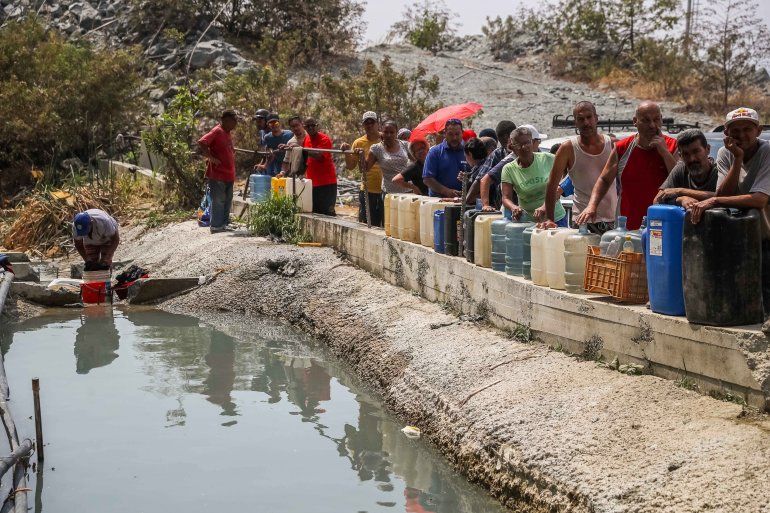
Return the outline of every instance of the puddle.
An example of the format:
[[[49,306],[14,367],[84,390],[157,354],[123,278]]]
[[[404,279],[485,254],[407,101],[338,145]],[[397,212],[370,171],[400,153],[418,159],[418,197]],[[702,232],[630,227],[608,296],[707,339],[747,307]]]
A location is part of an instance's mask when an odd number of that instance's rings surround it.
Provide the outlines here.
[[[88,512],[249,511],[284,513],[394,512],[502,513],[506,510],[456,473],[428,446],[401,433],[402,424],[389,417],[376,397],[357,385],[343,365],[324,354],[321,348],[306,336],[268,318],[251,324],[244,332],[260,334],[234,338],[191,317],[150,310],[102,310],[98,308],[83,312],[54,312],[13,327],[14,332],[0,332],[19,436],[33,438],[31,377],[40,377],[46,454],[44,471],[30,474],[30,505],[36,513],[69,511]]]

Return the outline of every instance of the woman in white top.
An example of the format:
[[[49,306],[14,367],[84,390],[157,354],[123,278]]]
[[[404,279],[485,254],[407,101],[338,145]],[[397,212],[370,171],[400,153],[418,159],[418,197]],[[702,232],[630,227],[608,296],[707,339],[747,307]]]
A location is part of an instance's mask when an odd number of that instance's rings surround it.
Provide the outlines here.
[[[408,151],[408,142],[397,139],[398,127],[395,122],[390,120],[384,122],[382,126],[382,141],[371,146],[366,163],[367,169],[371,168],[374,164],[379,164],[383,177],[382,186],[385,193],[406,193],[411,192],[411,188],[404,188],[392,182],[393,178],[400,173],[406,170],[410,163]]]

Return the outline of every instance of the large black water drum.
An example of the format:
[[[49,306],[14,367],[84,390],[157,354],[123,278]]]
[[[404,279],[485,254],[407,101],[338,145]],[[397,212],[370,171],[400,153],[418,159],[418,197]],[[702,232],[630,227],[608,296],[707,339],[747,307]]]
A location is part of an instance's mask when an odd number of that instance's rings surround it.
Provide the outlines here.
[[[685,220],[683,243],[683,282],[686,316],[691,323],[719,326],[730,326],[760,323],[763,319],[761,261],[761,217],[757,210],[743,211],[719,208],[706,211],[698,225],[692,225],[689,212]]]
[[[463,224],[463,231],[464,235],[463,250],[464,255],[469,262],[473,262],[474,242],[473,244],[474,229],[473,229],[475,217],[481,211],[474,209],[466,210]]]
[[[461,220],[461,207],[459,204],[445,207],[444,223],[445,245],[445,254],[454,256],[458,256],[459,242],[459,228]]]

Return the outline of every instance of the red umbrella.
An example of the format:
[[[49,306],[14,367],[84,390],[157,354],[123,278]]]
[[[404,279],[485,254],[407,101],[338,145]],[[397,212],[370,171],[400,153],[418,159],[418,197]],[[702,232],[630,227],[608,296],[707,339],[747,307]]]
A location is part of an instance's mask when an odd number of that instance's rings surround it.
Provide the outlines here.
[[[483,108],[481,104],[473,102],[468,103],[448,106],[440,109],[430,115],[413,129],[409,140],[412,141],[425,139],[427,135],[436,133],[444,129],[447,120],[455,118],[458,119],[465,119],[473,115]]]

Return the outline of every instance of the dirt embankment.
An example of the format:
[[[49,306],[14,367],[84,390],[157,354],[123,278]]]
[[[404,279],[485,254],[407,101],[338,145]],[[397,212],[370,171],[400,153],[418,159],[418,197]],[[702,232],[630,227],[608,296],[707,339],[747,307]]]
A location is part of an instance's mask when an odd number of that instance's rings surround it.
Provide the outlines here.
[[[627,376],[549,349],[536,342],[520,344],[479,323],[464,322],[439,306],[377,279],[342,260],[329,249],[304,249],[226,234],[212,235],[189,222],[148,233],[122,247],[120,257],[132,257],[162,276],[220,273],[212,283],[190,294],[165,302],[164,309],[193,314],[229,311],[281,317],[319,337],[387,402],[388,407],[410,424],[416,425],[468,478],[487,487],[493,495],[519,511],[673,512],[720,511],[767,512],[770,486],[770,420],[744,413],[739,405],[715,400],[678,387],[675,383],[649,376]]]

